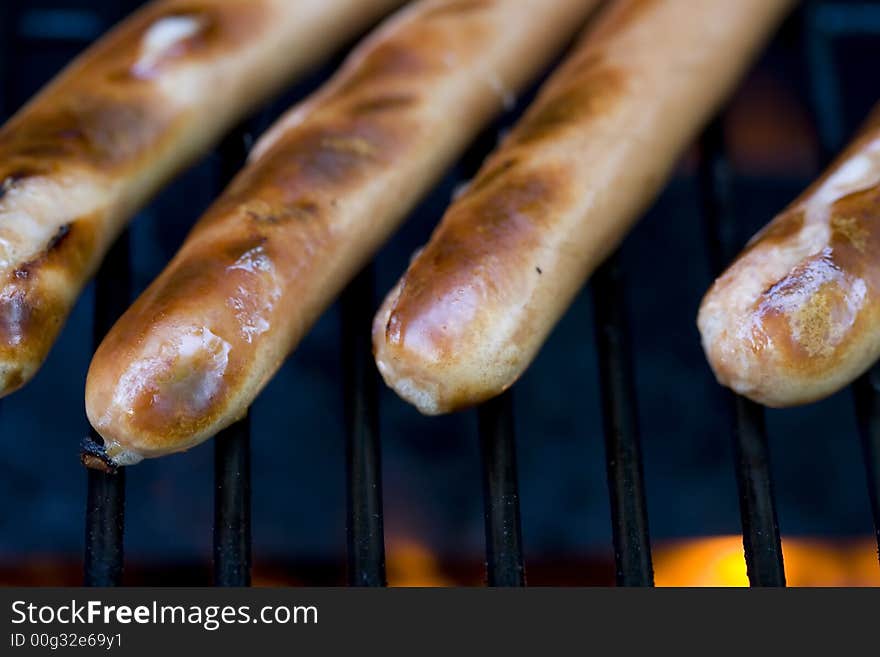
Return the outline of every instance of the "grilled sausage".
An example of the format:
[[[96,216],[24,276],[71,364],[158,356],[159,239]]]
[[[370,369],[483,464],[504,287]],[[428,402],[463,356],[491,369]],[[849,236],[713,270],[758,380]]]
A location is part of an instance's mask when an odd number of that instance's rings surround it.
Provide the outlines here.
[[[589,13],[594,0],[423,0],[401,11],[358,48],[323,89],[290,112],[256,146],[250,162],[198,224],[168,267],[120,320],[97,350],[87,378],[86,401],[89,419],[105,441],[106,458],[113,464],[122,465],[192,447],[241,417],[309,327],[492,116],[560,51]]]
[[[821,178],[753,238],[736,261],[715,282],[703,300],[698,317],[704,350],[719,382],[760,403],[778,408],[811,402],[835,392],[863,373],[880,355],[880,264],[876,259],[880,246],[880,114],[877,108],[854,141]]]
[[[732,87],[793,1],[785,0],[619,0],[605,11],[561,69],[551,77],[534,103],[500,148],[488,159],[464,195],[451,205],[429,242],[385,300],[373,324],[375,358],[383,378],[397,393],[427,415],[448,412],[488,400],[513,384],[531,362],[551,330],[592,271],[610,253],[665,182],[680,154]]]
[[[0,397],[18,388],[35,374],[54,342],[78,294],[129,217],[174,174],[202,154],[223,132],[292,77],[314,63],[403,0],[163,0],[147,5],[104,37],[77,59],[0,130]]]

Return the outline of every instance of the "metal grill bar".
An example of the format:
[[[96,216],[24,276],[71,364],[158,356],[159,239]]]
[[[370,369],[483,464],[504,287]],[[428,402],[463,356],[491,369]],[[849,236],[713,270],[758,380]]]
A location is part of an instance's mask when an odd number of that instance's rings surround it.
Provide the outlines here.
[[[487,584],[494,587],[520,587],[526,585],[521,530],[521,520],[516,461],[512,393],[508,391],[501,395],[477,407],[479,441],[481,445],[486,550]],[[474,177],[487,156],[497,145],[503,124],[502,119],[480,132],[463,156],[458,167],[458,175],[462,181],[469,181]]]
[[[828,164],[844,144],[844,126],[841,91],[834,59],[833,38],[856,34],[880,35],[880,4],[826,5],[814,2],[809,5],[806,17],[806,39],[813,107],[819,132],[823,164]],[[873,523],[880,558],[880,364],[875,364],[870,370],[854,382],[852,388],[864,462]]]
[[[85,558],[85,574],[84,581],[86,586],[116,586],[121,583],[123,560],[123,545],[125,486],[124,468],[111,472],[87,469],[88,485],[86,519]],[[114,323],[129,305],[131,285],[129,232],[125,231],[111,249],[98,273],[95,284],[95,303],[93,333],[93,343],[96,348]],[[103,439],[90,427],[85,449],[90,450],[90,445],[103,445]]]
[[[744,546],[748,577],[752,586],[785,586],[784,565],[769,464],[769,451],[764,422],[764,411],[762,407],[741,397],[731,394],[731,416],[735,419],[734,442],[736,476],[739,493]],[[736,254],[740,246],[735,238],[734,221],[732,214],[732,174],[724,153],[723,121],[719,118],[708,127],[701,140],[700,184],[704,218],[707,226],[708,252],[713,273],[717,275]]]
[[[342,344],[346,433],[347,501],[347,569],[348,583],[352,586],[382,586],[386,585],[381,470],[381,448],[379,430],[378,395],[378,383],[373,362],[370,332],[375,297],[373,268],[370,264],[352,281],[341,297]]]
[[[216,435],[214,442],[215,498],[213,546],[214,586],[235,587],[250,586],[252,562],[251,535],[251,498],[250,479],[251,469],[249,416]]]
[[[764,421],[764,408],[738,395],[734,400],[736,419],[735,451],[737,483],[740,495],[740,505],[747,572],[751,586],[757,587],[770,586],[781,587],[786,585],[782,549],[770,472],[769,451]]]
[[[859,379],[853,387],[855,402],[865,466],[873,522],[878,549],[880,555],[880,366],[875,365],[870,371]]]
[[[618,257],[615,253],[593,275],[592,282],[606,451],[606,464],[610,501],[617,585],[622,586],[653,586],[653,573],[636,402],[630,339],[623,300],[624,291]]]
[[[213,545],[214,586],[250,586],[252,565],[250,420],[247,416],[217,435],[214,440],[214,468],[215,490]],[[218,194],[222,191],[246,162],[252,138],[244,124],[233,129],[219,145],[217,152],[220,158],[219,167]]]
[[[508,391],[502,395],[483,404],[478,409],[478,423],[483,463],[483,473],[486,535],[487,579],[489,586],[498,587],[525,586],[525,581],[517,471],[516,464],[512,393]]]
[[[113,474],[88,469],[88,478],[86,534],[85,546],[84,586],[96,587],[119,586],[122,580],[125,491],[125,472],[123,468]]]

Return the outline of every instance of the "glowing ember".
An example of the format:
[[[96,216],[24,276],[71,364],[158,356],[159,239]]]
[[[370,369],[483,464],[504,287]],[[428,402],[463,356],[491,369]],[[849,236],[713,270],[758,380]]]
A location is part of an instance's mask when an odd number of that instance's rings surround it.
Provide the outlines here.
[[[880,567],[877,560],[877,546],[872,540],[842,541],[789,538],[783,540],[783,554],[787,584],[791,586],[880,586]],[[682,541],[658,546],[654,551],[655,581],[658,586],[748,586],[742,536],[722,536]]]
[[[387,577],[389,586],[405,587],[435,587],[454,586],[457,584],[441,572],[441,567],[435,555],[426,547],[415,542],[407,540],[397,540],[390,544],[386,561]]]

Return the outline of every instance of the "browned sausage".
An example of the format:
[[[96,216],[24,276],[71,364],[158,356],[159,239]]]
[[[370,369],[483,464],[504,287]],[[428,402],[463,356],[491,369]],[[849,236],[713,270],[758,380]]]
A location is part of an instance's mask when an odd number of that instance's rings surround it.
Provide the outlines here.
[[[732,88],[793,0],[621,0],[608,8],[561,69],[550,79],[529,111],[501,147],[489,158],[465,194],[450,207],[430,241],[386,299],[375,319],[373,337],[377,364],[386,382],[425,414],[443,413],[478,403],[504,391],[522,374],[591,272],[615,247],[667,180],[679,155]]]
[[[206,439],[241,416],[313,322],[486,123],[498,113],[510,95],[538,74],[582,24],[594,4],[593,0],[425,0],[408,7],[384,25],[351,55],[341,71],[317,94],[293,110],[257,145],[251,162],[201,220],[168,267],[114,327],[96,353],[87,380],[86,401],[89,418],[106,443],[106,457],[115,465],[183,450]]]
[[[760,403],[776,407],[804,404],[832,394],[862,374],[880,355],[880,262],[875,258],[880,249],[880,109],[876,110],[856,139],[823,176],[751,240],[743,253],[714,284],[702,302],[698,319],[705,352],[719,382]]]
[[[288,81],[402,0],[161,0],[147,5],[88,49],[0,130],[0,397],[27,382],[42,364],[81,289],[131,215],[174,174],[208,149],[232,124]]]

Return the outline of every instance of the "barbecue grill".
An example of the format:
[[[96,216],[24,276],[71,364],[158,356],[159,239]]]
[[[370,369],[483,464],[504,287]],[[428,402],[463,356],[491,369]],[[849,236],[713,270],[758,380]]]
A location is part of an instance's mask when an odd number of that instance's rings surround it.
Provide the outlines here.
[[[652,586],[653,578],[648,516],[640,444],[632,348],[624,302],[624,282],[618,257],[612,256],[593,277],[592,283],[616,578],[620,586]],[[382,586],[386,583],[378,381],[372,360],[369,328],[376,305],[373,266],[368,266],[350,285],[341,298],[344,419],[346,429],[347,529],[348,583],[353,586]],[[514,389],[478,408],[478,429],[482,459],[486,546],[486,578],[489,586],[521,586],[526,583],[514,434]],[[785,576],[764,421],[764,408],[731,394],[729,400],[744,548],[751,586],[785,586]],[[837,43],[855,35],[880,35],[880,4],[812,2],[795,18],[807,50],[814,113],[825,159],[844,144],[840,77],[834,61]],[[218,586],[248,586],[251,579],[251,504],[250,421],[247,417],[214,439],[214,583]],[[0,79],[8,102],[15,57],[49,42],[85,45],[139,2],[118,3],[104,16],[79,8],[41,10],[19,0],[5,0],[0,8],[3,33],[0,48]],[[112,586],[121,584],[124,560],[125,470],[110,474],[89,469],[86,505],[85,585]],[[732,211],[732,174],[720,116],[706,130],[699,142],[699,179],[708,259],[715,273],[739,251]],[[880,369],[875,368],[854,384],[855,405],[875,530],[880,542]],[[93,348],[131,302],[130,237],[125,233],[112,249],[96,278]],[[224,183],[242,166],[253,132],[246,123],[232,132],[217,149]],[[494,144],[497,125],[473,146],[462,167],[463,174],[472,173]],[[94,432],[84,442],[85,451],[101,440]]]

